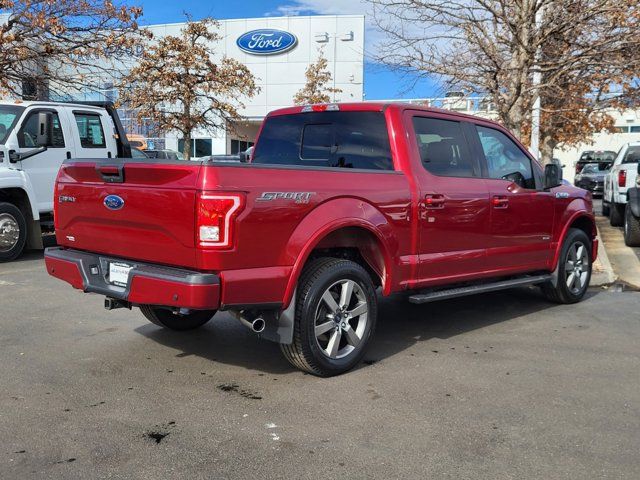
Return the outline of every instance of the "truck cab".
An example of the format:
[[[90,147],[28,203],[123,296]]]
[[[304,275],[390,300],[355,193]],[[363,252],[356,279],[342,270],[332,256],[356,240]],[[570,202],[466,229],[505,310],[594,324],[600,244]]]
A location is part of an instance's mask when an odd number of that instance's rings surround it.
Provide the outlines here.
[[[53,228],[53,194],[56,176],[63,161],[72,158],[112,158],[118,156],[118,142],[114,122],[107,104],[78,104],[37,101],[0,101],[0,261],[8,261],[17,258],[25,248],[42,248],[42,230]]]

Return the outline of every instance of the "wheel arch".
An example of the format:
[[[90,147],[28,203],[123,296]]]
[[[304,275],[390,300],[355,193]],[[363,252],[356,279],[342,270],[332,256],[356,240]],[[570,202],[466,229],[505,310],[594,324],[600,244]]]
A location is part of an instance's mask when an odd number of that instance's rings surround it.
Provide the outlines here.
[[[592,255],[592,262],[597,258],[597,230],[594,217],[585,210],[581,211],[576,211],[565,220],[556,247],[552,266],[554,271],[557,269],[559,259],[564,241],[570,229],[575,228],[582,230],[592,241],[593,248]]]
[[[307,216],[296,229],[290,239],[286,254],[293,259],[293,267],[287,285],[283,301],[283,308],[287,307],[293,296],[297,282],[306,263],[312,258],[320,256],[334,256],[338,258],[349,258],[361,264],[383,288],[383,293],[388,294],[391,288],[394,261],[391,253],[397,244],[395,233],[382,213],[372,205],[361,200],[343,198],[323,204]]]

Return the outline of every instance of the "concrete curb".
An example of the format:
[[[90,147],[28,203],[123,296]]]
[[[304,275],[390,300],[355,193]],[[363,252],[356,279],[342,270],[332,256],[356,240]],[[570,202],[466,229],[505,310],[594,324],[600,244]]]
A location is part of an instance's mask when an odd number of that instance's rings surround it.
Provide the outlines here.
[[[640,261],[632,249],[625,245],[621,228],[611,227],[607,219],[603,217],[598,217],[596,221],[599,232],[599,236],[601,243],[606,249],[606,254],[615,274],[616,279],[637,288],[640,288]]]
[[[607,254],[603,238],[598,228],[598,238],[600,239],[598,247],[598,254],[597,259],[593,266],[592,276],[591,277],[590,286],[594,287],[612,284],[616,280],[616,276]]]

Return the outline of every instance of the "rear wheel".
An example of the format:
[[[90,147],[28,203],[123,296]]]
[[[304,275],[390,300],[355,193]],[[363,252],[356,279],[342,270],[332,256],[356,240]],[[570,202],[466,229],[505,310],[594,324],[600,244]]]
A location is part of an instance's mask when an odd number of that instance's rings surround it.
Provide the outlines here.
[[[586,292],[590,281],[592,266],[592,242],[583,230],[572,228],[568,233],[563,244],[559,261],[557,283],[556,287],[549,283],[542,286],[543,291],[549,300],[559,303],[571,304],[580,301]]]
[[[208,322],[215,314],[217,310],[201,310],[193,311],[188,314],[177,314],[166,308],[150,306],[151,305],[141,305],[140,309],[144,316],[151,322],[159,326],[178,331],[192,330],[198,328]]]
[[[21,254],[26,244],[27,232],[27,227],[25,218],[21,210],[12,204],[4,202],[0,202],[0,262],[14,260]]]
[[[625,209],[624,226],[624,238],[626,246],[636,247],[640,246],[640,219],[634,216],[632,212],[629,204],[627,204]]]
[[[610,221],[610,225],[618,227],[623,226],[624,222],[624,208],[625,208],[624,204],[620,204],[612,202],[610,205],[610,215],[609,217]]]
[[[281,350],[288,361],[294,366],[315,375],[326,377],[343,373],[351,369],[361,360],[375,328],[377,313],[377,301],[373,283],[367,271],[357,263],[346,260],[330,258],[322,258],[311,261],[305,268],[298,284],[293,342],[289,345],[281,344]]]

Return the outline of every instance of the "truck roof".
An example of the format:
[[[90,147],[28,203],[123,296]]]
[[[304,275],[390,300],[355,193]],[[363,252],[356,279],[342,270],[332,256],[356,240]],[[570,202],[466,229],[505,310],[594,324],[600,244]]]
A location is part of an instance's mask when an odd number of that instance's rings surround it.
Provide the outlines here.
[[[311,109],[318,111],[330,110],[332,106],[337,106],[340,111],[383,111],[389,108],[396,108],[400,110],[416,110],[434,113],[446,114],[448,116],[462,118],[476,121],[481,120],[484,122],[500,125],[499,123],[483,117],[462,113],[460,112],[399,101],[395,102],[386,102],[366,101],[364,102],[347,102],[343,103],[339,102],[322,104],[309,105],[288,107],[275,110],[269,113],[268,116],[275,116],[300,113],[308,111]]]
[[[27,101],[18,99],[14,100],[8,100],[0,100],[0,105],[14,105],[27,107],[32,106],[51,106],[68,107],[72,107],[86,109],[104,110],[103,108],[95,106],[85,104],[81,103],[63,102],[47,101]]]

